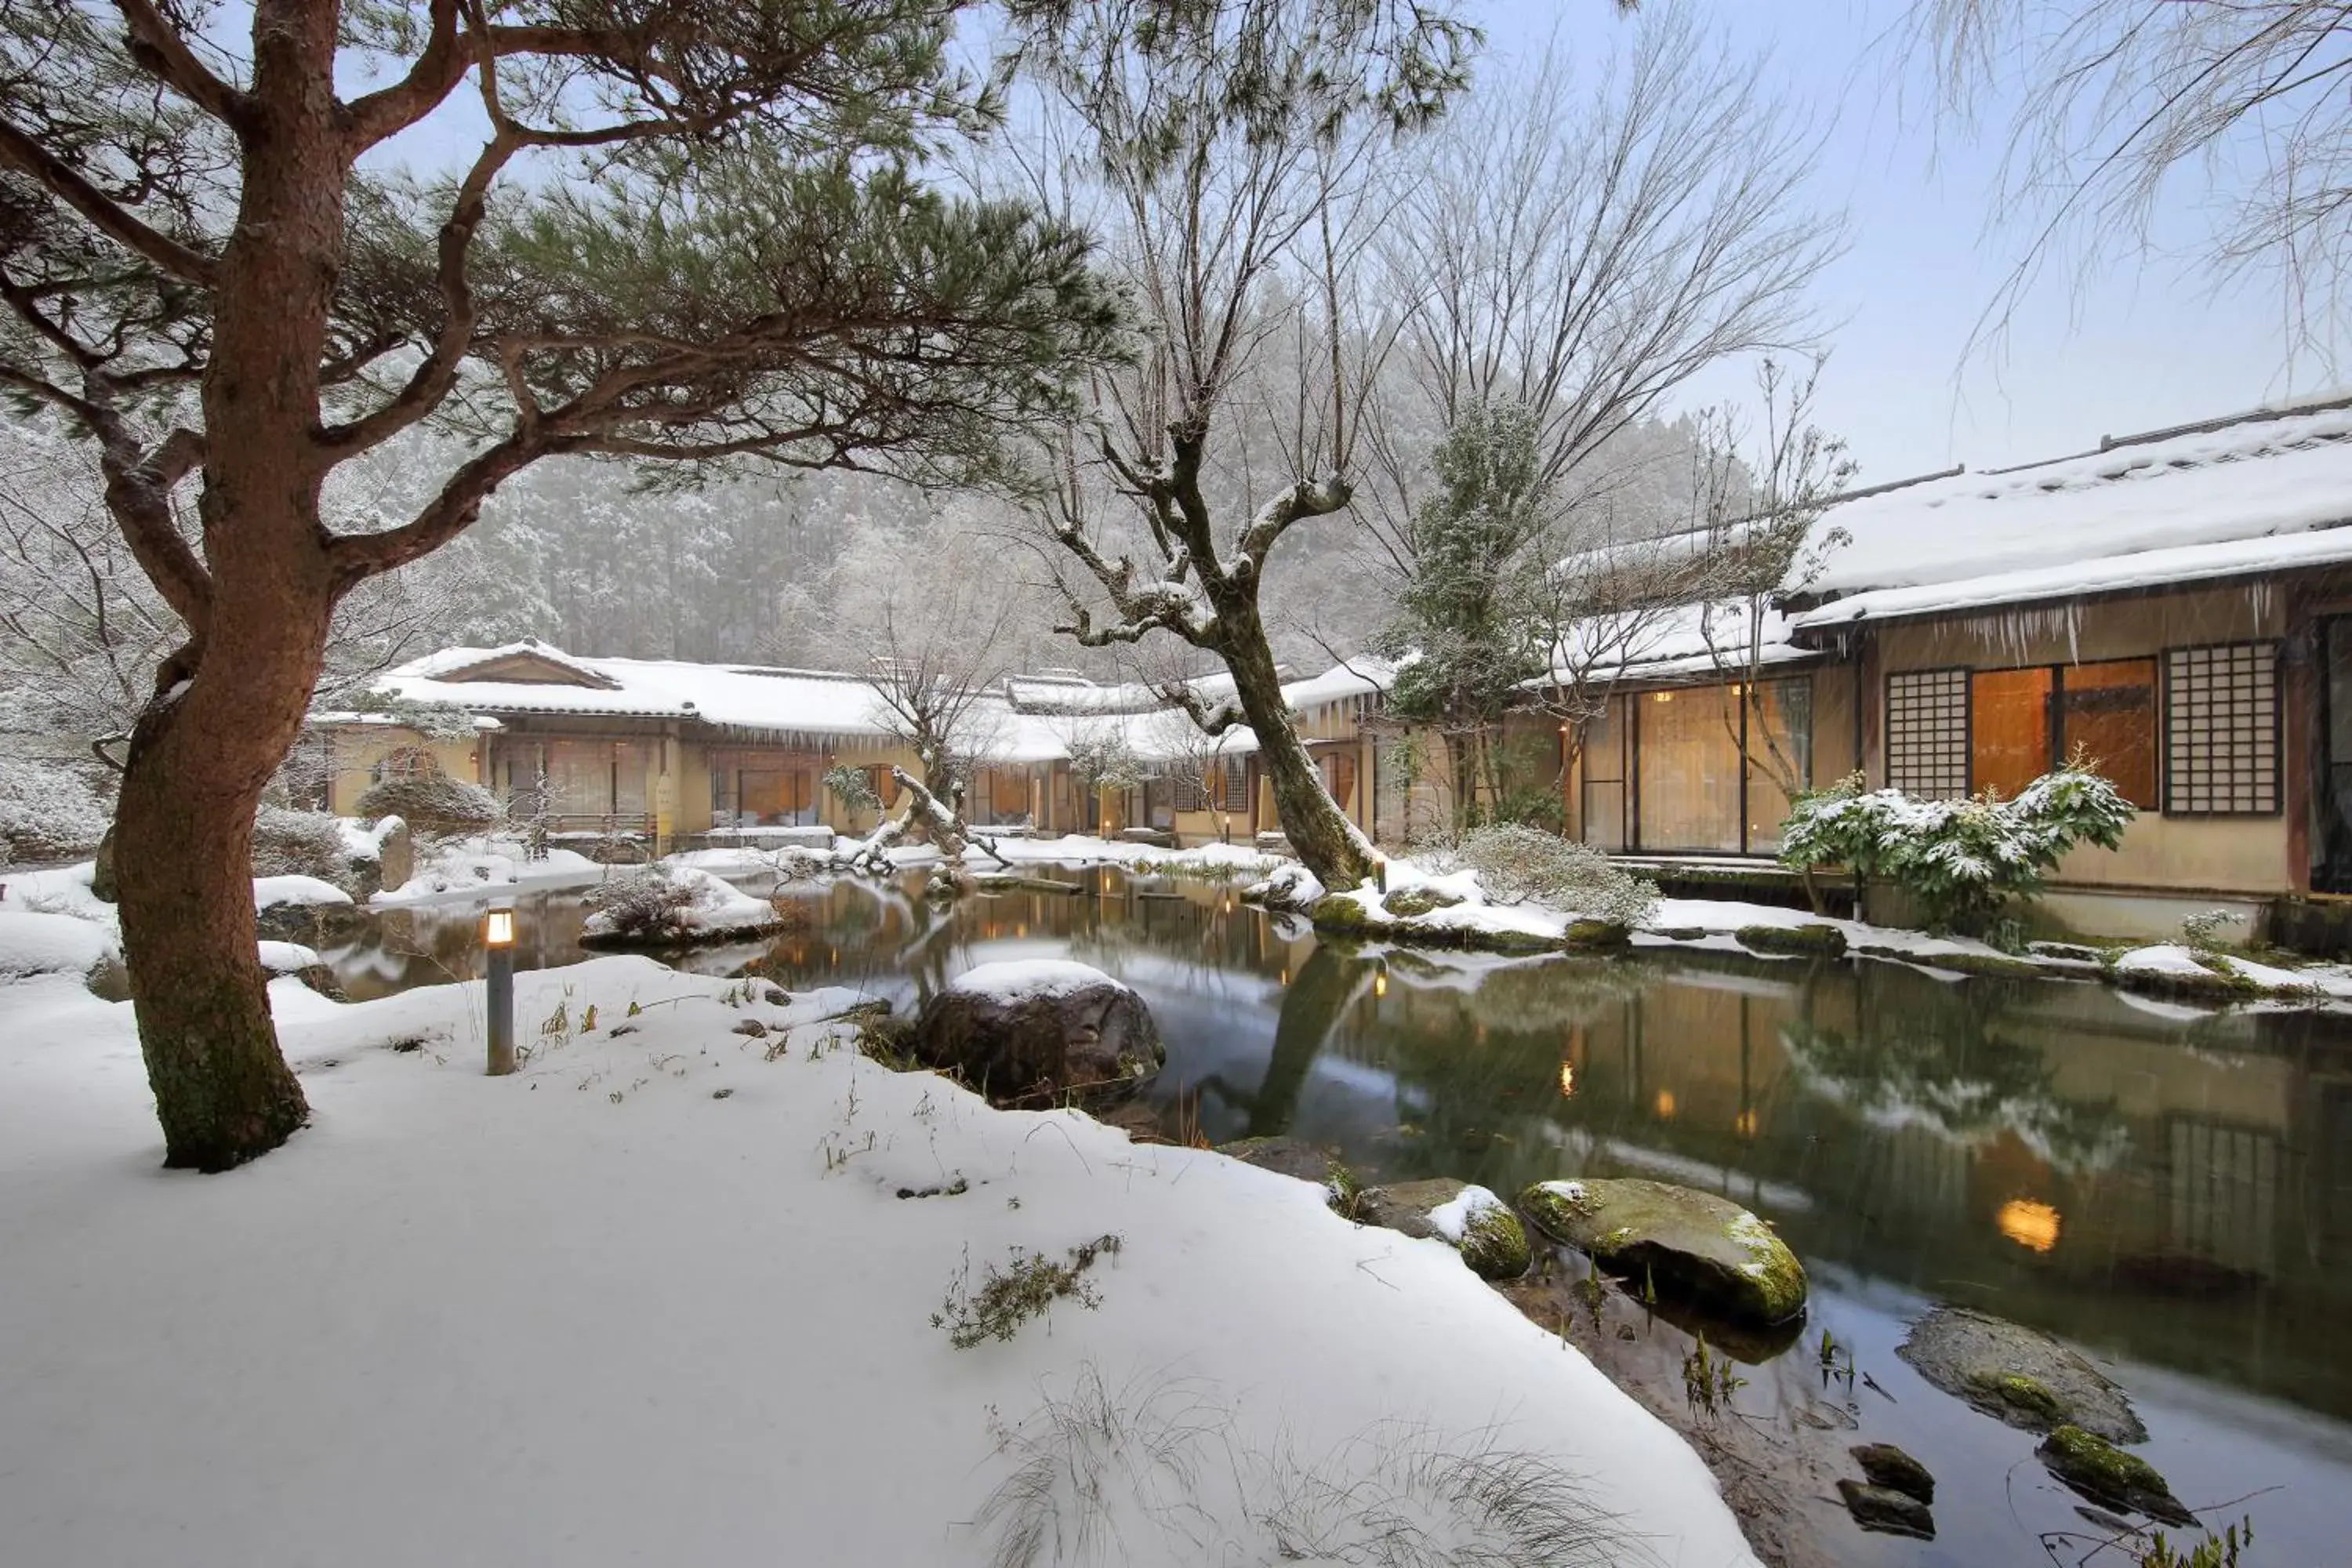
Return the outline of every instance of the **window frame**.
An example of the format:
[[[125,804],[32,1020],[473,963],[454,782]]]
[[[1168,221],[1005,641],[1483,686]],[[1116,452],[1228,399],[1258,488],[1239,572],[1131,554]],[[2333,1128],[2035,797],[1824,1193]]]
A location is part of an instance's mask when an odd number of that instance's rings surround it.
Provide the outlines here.
[[[2156,655],[2159,679],[2158,749],[2160,816],[2191,820],[2257,820],[2284,816],[2286,810],[2285,704],[2283,687],[2286,660],[2283,638],[2242,638],[2213,643],[2166,644]],[[2177,654],[2233,652],[2240,649],[2265,650],[2270,659],[2271,763],[2268,789],[2272,804],[2266,808],[2211,810],[2173,806],[2174,758],[2172,742],[2173,660]]]
[[[1945,664],[1887,671],[1882,679],[1881,778],[1885,787],[1897,789],[1893,759],[1893,683],[1902,678],[1957,674],[1963,677],[1960,735],[1964,767],[1964,797],[1972,797],[1979,789],[1976,757],[1977,677],[2039,670],[2050,673],[2047,724],[2051,751],[2045,773],[2063,765],[2068,746],[2065,721],[2066,673],[2069,669],[2146,662],[2153,667],[2151,726],[2155,754],[2155,804],[2135,809],[2161,816],[2259,816],[2277,813],[2179,813],[2170,808],[2170,657],[2176,651],[2263,645],[2261,638],[2246,643],[2168,646],[2151,652],[2103,658],[1983,667]],[[2275,728],[2281,713],[2274,697],[2273,716]],[[2274,768],[2281,761],[2274,748]]]
[[[1654,687],[1622,694],[1626,720],[1620,738],[1622,758],[1622,807],[1626,830],[1619,854],[1736,856],[1745,858],[1773,858],[1778,851],[1757,850],[1749,823],[1751,789],[1756,761],[1750,743],[1751,710],[1756,706],[1746,694],[1746,687],[1802,685],[1806,692],[1807,724],[1811,727],[1816,719],[1814,669],[1807,667],[1788,674],[1748,675],[1715,681]],[[1738,710],[1739,725],[1734,745],[1737,755],[1738,849],[1729,851],[1715,848],[1652,846],[1643,833],[1644,809],[1641,782],[1643,748],[1643,700],[1661,691],[1718,691]],[[1810,790],[1820,770],[1812,735],[1808,735],[1805,747],[1806,779],[1801,790]]]

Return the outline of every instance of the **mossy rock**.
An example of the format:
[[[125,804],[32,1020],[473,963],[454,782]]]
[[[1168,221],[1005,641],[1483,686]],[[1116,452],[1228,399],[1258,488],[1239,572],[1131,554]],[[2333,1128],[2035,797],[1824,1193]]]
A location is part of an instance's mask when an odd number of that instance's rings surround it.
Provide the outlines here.
[[[1328,1170],[1337,1156],[1332,1149],[1288,1136],[1261,1136],[1245,1138],[1216,1146],[1215,1152],[1255,1167],[1323,1185],[1328,1180]]]
[[[1465,1226],[1458,1249],[1465,1264],[1483,1279],[1490,1280],[1513,1280],[1526,1274],[1531,1263],[1531,1248],[1526,1230],[1519,1218],[1507,1208],[1497,1206],[1477,1210]]]
[[[1677,927],[1674,928],[1651,928],[1650,934],[1671,941],[1685,942],[1704,940],[1710,933],[1703,928]]]
[[[1455,1178],[1433,1178],[1425,1180],[1385,1184],[1366,1191],[1360,1207],[1364,1222],[1415,1238],[1429,1238],[1438,1234],[1428,1217],[1430,1212],[1455,1200],[1467,1184]]]
[[[1895,1353],[1931,1384],[2011,1426],[2042,1433],[2070,1423],[2113,1442],[2144,1442],[2147,1432],[2121,1389],[2076,1352],[2044,1334],[1967,1308],[1938,1308],[1916,1323]]]
[[[1588,951],[1621,949],[1630,944],[1632,933],[1629,928],[1617,923],[1592,919],[1577,919],[1569,922],[1563,936],[1564,946],[1573,950]]]
[[[1395,918],[1407,919],[1426,915],[1439,909],[1454,907],[1463,902],[1461,897],[1438,889],[1425,887],[1397,891],[1387,895],[1382,901],[1387,912]]]
[[[1935,1489],[1934,1477],[1922,1463],[1895,1445],[1878,1443],[1853,1446],[1848,1451],[1861,1468],[1871,1486],[1898,1492],[1923,1504],[1933,1504]]]
[[[2163,1522],[2186,1527],[2196,1525],[2196,1518],[2174,1495],[2163,1477],[2144,1460],[2120,1450],[2105,1438],[2069,1423],[2053,1429],[2036,1452],[2053,1476],[2081,1495],[2103,1507],[2134,1510]]]
[[[1837,1489],[1852,1518],[1864,1531],[1924,1540],[1934,1540],[1935,1532],[1930,1510],[1916,1499],[1894,1489],[1859,1482],[1849,1478],[1837,1480]]]
[[[1848,951],[1848,942],[1844,932],[1836,927],[1815,921],[1793,927],[1757,924],[1740,927],[1735,933],[1738,941],[1752,952],[1767,954],[1842,958]]]
[[[1540,1230],[1589,1254],[1604,1268],[1685,1298],[1737,1324],[1759,1327],[1784,1322],[1803,1312],[1809,1289],[1801,1262],[1758,1215],[1716,1194],[1648,1180],[1614,1178],[1536,1184],[1521,1193],[1517,1206]]]
[[[1327,896],[1314,905],[1309,917],[1318,929],[1345,933],[1375,931],[1383,929],[1385,922],[1376,921],[1359,900],[1351,897],[1335,894]]]

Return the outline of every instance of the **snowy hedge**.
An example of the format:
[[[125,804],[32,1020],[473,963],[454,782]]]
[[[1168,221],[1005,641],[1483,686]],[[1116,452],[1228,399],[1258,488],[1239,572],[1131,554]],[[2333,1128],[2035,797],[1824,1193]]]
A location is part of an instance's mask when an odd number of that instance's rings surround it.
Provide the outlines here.
[[[351,892],[353,886],[350,854],[340,818],[332,815],[264,805],[257,811],[251,854],[252,871],[256,877],[300,876],[320,879]]]
[[[1493,903],[1511,905],[1533,901],[1595,919],[1610,925],[1630,930],[1644,923],[1654,910],[1659,889],[1614,865],[1603,852],[1541,828],[1513,823],[1496,823],[1470,829],[1447,839],[1416,847],[1415,858],[1440,870],[1464,866],[1476,872],[1480,888]]]
[[[72,859],[93,854],[110,824],[110,805],[92,784],[84,768],[47,759],[0,757],[0,865]]]
[[[2106,780],[2080,760],[2035,780],[2014,799],[2002,800],[1995,791],[1952,801],[1918,801],[1898,790],[1864,791],[1861,774],[1798,799],[1783,834],[1782,862],[1801,870],[1841,866],[1859,879],[1884,879],[1916,897],[1931,929],[2013,939],[2012,902],[2034,895],[2065,855],[2084,843],[2115,849],[2137,812]]]
[[[371,786],[354,805],[361,816],[399,816],[419,827],[484,826],[499,820],[500,807],[488,791],[434,772],[389,777]]]

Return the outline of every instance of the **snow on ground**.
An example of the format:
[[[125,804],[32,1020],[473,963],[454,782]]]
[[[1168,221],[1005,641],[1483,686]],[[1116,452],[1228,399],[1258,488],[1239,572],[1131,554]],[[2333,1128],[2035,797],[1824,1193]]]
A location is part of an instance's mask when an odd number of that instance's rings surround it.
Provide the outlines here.
[[[477,836],[418,843],[416,849],[416,869],[407,883],[376,893],[370,902],[379,906],[398,906],[438,900],[477,898],[490,892],[578,886],[603,879],[612,869],[572,850],[551,847],[539,859],[529,858],[524,842],[511,836]]]
[[[1340,1222],[1316,1189],[1199,1151],[1139,1145],[1073,1112],[1002,1113],[932,1075],[896,1075],[838,1047],[845,992],[730,1006],[738,981],[697,979],[630,956],[517,976],[522,1071],[483,1077],[479,987],[438,987],[341,1006],[281,980],[271,992],[316,1119],[289,1147],[223,1177],[165,1173],[129,1013],[57,976],[0,987],[0,1502],[12,1559],[64,1568],[168,1561],[190,1568],[273,1563],[639,1564],[860,1563],[960,1568],[990,1559],[989,1497],[1022,1470],[1048,1483],[1097,1456],[1118,1535],[1095,1563],[1274,1564],[1265,1515],[1303,1519],[1319,1496],[1350,1504],[1318,1521],[1343,1545],[1375,1495],[1433,1511],[1399,1453],[1525,1449],[1615,1517],[1601,1561],[1717,1568],[1752,1562],[1704,1468],[1682,1442],[1475,1278],[1448,1247]],[[1085,1276],[1097,1297],[960,1351],[930,1320],[1022,1249],[1055,1259],[1104,1235],[1121,1238]],[[1100,1392],[1131,1440],[1116,1453],[1066,1452],[1036,1411]],[[1178,1478],[1140,1453],[1153,1434],[1190,1447],[1204,1513],[1145,1509],[1132,1492],[1178,1501]],[[746,1017],[788,1032],[732,1033]]]
[[[256,879],[254,884],[257,910],[280,905],[320,906],[350,905],[354,901],[347,891],[323,879],[300,874],[284,874]]]

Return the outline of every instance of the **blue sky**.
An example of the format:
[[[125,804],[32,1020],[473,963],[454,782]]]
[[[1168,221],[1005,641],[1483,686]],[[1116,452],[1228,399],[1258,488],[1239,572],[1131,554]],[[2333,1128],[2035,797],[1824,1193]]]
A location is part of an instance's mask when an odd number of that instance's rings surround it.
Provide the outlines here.
[[[1907,0],[1681,0],[1744,46],[1771,51],[1770,77],[1815,108],[1826,122],[1820,198],[1849,212],[1852,249],[1818,280],[1818,305],[1835,325],[1819,396],[1818,421],[1846,437],[1867,484],[1961,463],[1986,468],[2094,447],[2100,437],[2188,422],[2312,389],[2313,370],[2291,381],[2278,301],[2254,288],[2217,298],[2207,276],[2176,262],[2126,263],[2085,290],[2066,268],[2044,276],[2025,300],[2000,358],[1965,355],[1971,331],[2031,241],[2023,225],[1993,218],[2005,121],[1996,109],[1980,133],[1937,117],[1925,68],[1908,59],[1897,33]],[[1483,19],[1496,51],[1538,52],[1557,29],[1570,47],[1603,47],[1621,23],[1607,0],[1484,0]],[[1683,402],[1737,396],[1748,383],[1743,375],[1697,383]],[[2197,191],[2183,188],[2175,217],[2187,218]]]

